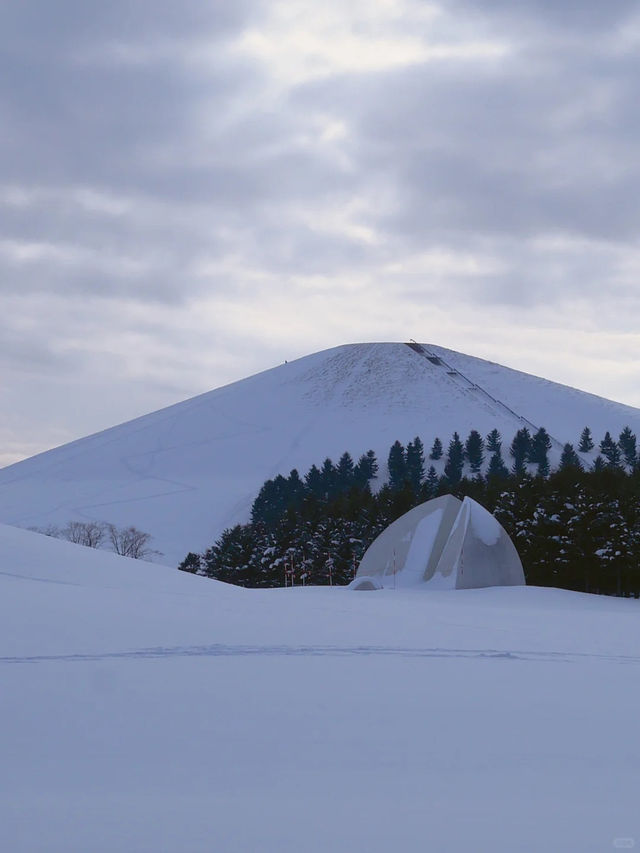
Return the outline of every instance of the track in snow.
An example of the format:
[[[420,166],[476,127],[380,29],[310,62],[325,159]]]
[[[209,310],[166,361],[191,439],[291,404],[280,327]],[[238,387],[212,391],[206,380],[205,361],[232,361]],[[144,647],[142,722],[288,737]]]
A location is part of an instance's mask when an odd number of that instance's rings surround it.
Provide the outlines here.
[[[0,657],[0,664],[20,664],[58,662],[83,662],[116,659],[156,659],[180,657],[227,657],[260,656],[264,657],[387,656],[410,658],[445,658],[510,660],[573,663],[600,661],[623,664],[640,664],[640,656],[582,653],[487,649],[413,648],[374,646],[333,646],[311,645],[301,646],[279,645],[267,646],[213,644],[209,645],[154,647],[116,652],[74,654],[18,656]]]

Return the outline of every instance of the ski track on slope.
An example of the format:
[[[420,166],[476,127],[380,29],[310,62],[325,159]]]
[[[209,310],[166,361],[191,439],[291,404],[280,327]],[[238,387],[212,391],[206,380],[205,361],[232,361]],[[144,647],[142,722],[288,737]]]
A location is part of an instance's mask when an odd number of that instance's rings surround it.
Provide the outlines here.
[[[171,489],[135,498],[123,498],[105,502],[87,504],[75,509],[83,517],[92,518],[87,511],[113,506],[117,506],[200,490],[198,486],[162,477],[152,473],[157,455],[189,447],[210,445],[231,437],[234,432],[222,432],[205,440],[173,445],[162,442],[154,449],[141,454],[134,454],[120,457],[120,464],[136,478],[138,482],[160,483],[176,487]],[[249,428],[245,434],[255,436],[271,432],[270,428],[231,415],[218,405],[215,410],[233,424]],[[297,447],[302,437],[313,423],[313,417],[310,417],[295,438],[292,447],[272,469],[272,477],[276,476],[280,471],[291,450]],[[256,493],[251,492],[238,500],[223,525],[224,529],[230,525],[240,509],[244,509],[252,503]],[[149,462],[145,460],[146,471],[136,469],[136,462],[150,456]],[[176,427],[178,416],[174,416],[167,432],[167,438]]]
[[[301,440],[309,431],[313,427],[316,417],[315,411],[310,417],[306,419],[300,430],[294,435],[290,446],[271,468],[265,480],[273,479],[287,467],[285,464],[290,459],[292,454],[300,445]],[[258,490],[252,490],[241,497],[237,500],[223,519],[223,529],[230,527],[238,517],[240,513],[246,510],[247,517],[249,515],[248,511],[252,505],[258,493]],[[263,432],[269,432],[269,429],[264,428]]]
[[[162,646],[114,652],[92,653],[75,653],[55,655],[0,656],[0,664],[27,664],[57,662],[85,662],[126,659],[162,659],[184,657],[315,657],[389,656],[403,658],[452,658],[567,663],[593,662],[597,661],[621,664],[640,664],[640,656],[568,652],[484,649],[412,648],[377,646],[271,645],[273,646],[212,644],[191,646]]]

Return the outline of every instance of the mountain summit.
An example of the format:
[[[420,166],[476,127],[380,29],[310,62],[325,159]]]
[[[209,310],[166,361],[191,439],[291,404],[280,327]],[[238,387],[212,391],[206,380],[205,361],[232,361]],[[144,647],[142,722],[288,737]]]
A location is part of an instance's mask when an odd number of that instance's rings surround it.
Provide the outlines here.
[[[464,439],[472,428],[485,435],[495,427],[502,433],[505,454],[515,432],[525,426],[532,431],[544,425],[552,439],[551,462],[556,464],[565,441],[577,444],[582,427],[589,426],[598,442],[607,430],[616,436],[625,425],[640,433],[640,410],[489,362],[429,344],[409,343],[349,344],[310,355],[38,455],[0,470],[0,521],[23,527],[66,523],[72,520],[98,520],[124,526],[133,525],[153,535],[153,545],[165,554],[161,561],[175,565],[189,550],[198,551],[210,545],[225,527],[247,520],[252,501],[264,480],[297,467],[301,473],[330,456],[335,462],[345,450],[355,458],[370,448],[377,453],[383,478],[389,446],[398,438],[404,444],[419,434],[427,450],[437,435],[446,447],[454,430]]]

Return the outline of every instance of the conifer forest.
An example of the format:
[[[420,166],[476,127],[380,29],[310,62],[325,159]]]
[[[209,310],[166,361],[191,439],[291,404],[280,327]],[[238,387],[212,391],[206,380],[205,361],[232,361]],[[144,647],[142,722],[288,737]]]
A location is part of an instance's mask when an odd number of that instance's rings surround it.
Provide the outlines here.
[[[254,502],[249,523],[228,528],[203,554],[189,553],[178,568],[246,587],[268,587],[305,584],[349,584],[366,549],[381,531],[412,507],[442,494],[473,498],[492,512],[514,541],[523,563],[527,584],[602,594],[639,597],[640,593],[640,464],[635,436],[627,426],[616,439],[608,431],[597,444],[586,426],[575,445],[565,444],[557,467],[552,470],[548,461],[553,442],[544,427],[532,433],[527,428],[519,429],[507,446],[496,428],[485,437],[473,429],[464,441],[456,431],[447,444],[437,437],[427,449],[418,436],[404,445],[397,439],[389,450],[384,479],[373,450],[363,454],[356,462],[347,451],[335,462],[327,457],[302,475],[296,469],[264,483]]]

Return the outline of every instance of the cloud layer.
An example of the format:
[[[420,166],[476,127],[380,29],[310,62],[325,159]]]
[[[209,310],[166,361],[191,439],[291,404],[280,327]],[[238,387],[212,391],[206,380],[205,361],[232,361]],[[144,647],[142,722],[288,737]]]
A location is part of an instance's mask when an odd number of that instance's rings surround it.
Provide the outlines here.
[[[0,460],[6,462],[318,348],[355,340],[417,338],[460,349],[639,405],[638,366],[640,179],[637,157],[640,19],[635,2],[510,2],[387,0],[314,4],[306,0],[151,2],[95,4],[26,0],[0,8],[2,134],[0,138],[0,289],[5,307],[0,320],[5,368],[1,386],[5,413]]]

